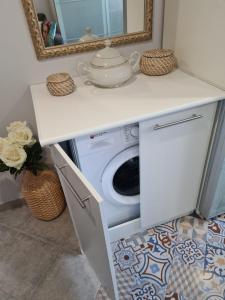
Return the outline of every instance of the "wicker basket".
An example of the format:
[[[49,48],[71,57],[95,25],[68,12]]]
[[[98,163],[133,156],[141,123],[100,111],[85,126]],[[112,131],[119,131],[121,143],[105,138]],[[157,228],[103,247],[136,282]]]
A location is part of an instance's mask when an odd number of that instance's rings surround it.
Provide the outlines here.
[[[56,173],[50,170],[42,171],[39,175],[35,176],[30,171],[26,171],[23,177],[22,184],[22,194],[27,204],[31,210],[34,217],[43,220],[48,221],[56,218],[61,214],[65,207],[65,201],[63,192],[61,187],[60,182]]]
[[[65,96],[74,92],[75,88],[75,84],[73,80],[69,74],[65,73],[55,73],[57,74],[53,74],[47,77],[47,87],[51,95],[56,96]]]
[[[154,76],[163,75],[164,75],[172,71],[176,66],[176,58],[175,58],[173,50],[167,49],[155,49],[153,50],[147,51],[142,55],[140,63],[140,68],[143,74]]]

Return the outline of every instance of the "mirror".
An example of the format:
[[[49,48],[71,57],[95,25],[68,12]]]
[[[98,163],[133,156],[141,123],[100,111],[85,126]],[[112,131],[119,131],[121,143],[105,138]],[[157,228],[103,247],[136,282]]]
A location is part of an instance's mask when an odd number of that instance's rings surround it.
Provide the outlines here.
[[[38,59],[40,59],[95,49],[104,47],[104,39],[111,39],[113,45],[141,41],[151,39],[152,33],[152,11],[153,7],[152,0],[22,0],[29,27]]]

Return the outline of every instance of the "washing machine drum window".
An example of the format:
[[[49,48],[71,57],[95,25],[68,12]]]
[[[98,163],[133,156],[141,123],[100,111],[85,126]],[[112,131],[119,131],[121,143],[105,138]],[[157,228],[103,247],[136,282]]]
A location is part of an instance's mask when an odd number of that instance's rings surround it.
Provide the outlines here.
[[[123,164],[116,172],[113,178],[113,186],[116,192],[122,195],[127,196],[134,196],[140,194],[140,190],[139,167],[139,156],[130,159]]]
[[[137,145],[124,150],[114,157],[109,163],[106,167],[103,173],[102,178],[102,186],[103,192],[105,196],[105,200],[112,202],[116,205],[122,205],[120,204],[129,205],[135,205],[140,203],[140,186],[139,173],[140,175],[139,166],[139,146]]]

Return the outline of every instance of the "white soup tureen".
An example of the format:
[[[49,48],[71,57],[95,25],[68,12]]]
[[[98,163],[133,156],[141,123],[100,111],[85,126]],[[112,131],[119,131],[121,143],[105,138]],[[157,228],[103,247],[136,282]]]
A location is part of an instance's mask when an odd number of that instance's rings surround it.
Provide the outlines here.
[[[84,63],[82,62],[78,64],[78,71],[79,75],[86,75],[89,81],[96,85],[100,87],[109,87],[107,88],[117,87],[121,85],[127,81],[132,77],[133,73],[137,72],[139,69],[140,54],[137,52],[133,52],[128,59],[120,54],[119,51],[114,48],[111,48],[111,43],[108,39],[105,43],[105,48],[97,52],[90,63]]]

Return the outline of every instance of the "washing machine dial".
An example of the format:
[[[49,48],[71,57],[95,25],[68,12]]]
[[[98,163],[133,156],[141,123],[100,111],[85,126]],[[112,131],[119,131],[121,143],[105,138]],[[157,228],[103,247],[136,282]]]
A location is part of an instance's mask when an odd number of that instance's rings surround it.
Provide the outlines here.
[[[135,126],[131,128],[130,131],[130,135],[135,138],[138,138],[139,136],[139,127],[137,126]]]

